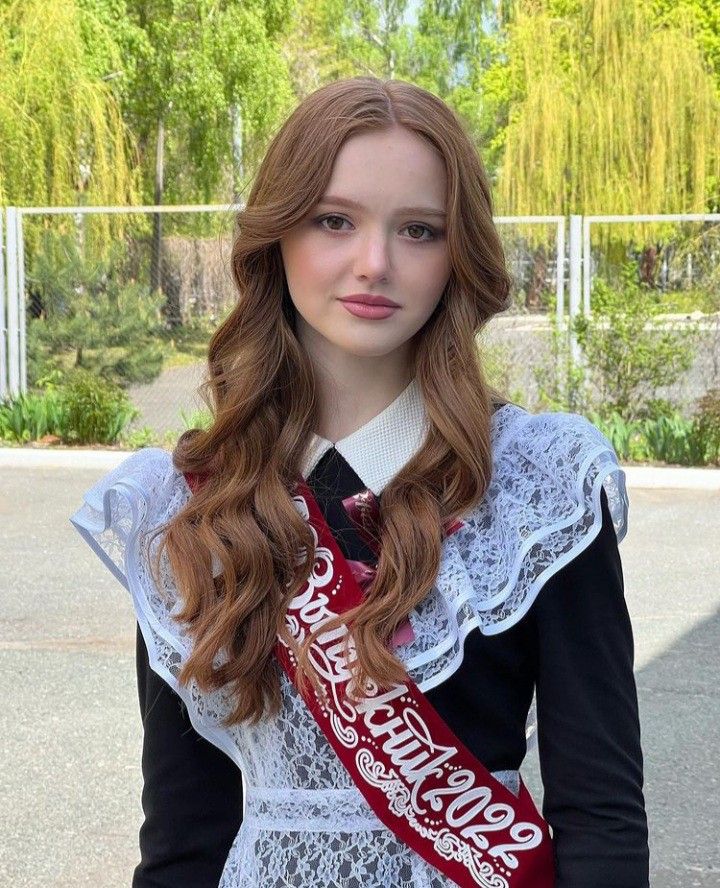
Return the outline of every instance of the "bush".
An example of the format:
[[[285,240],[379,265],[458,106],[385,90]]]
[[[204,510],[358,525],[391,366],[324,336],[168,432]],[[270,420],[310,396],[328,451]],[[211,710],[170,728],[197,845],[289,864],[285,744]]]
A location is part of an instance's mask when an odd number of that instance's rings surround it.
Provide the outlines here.
[[[60,435],[62,424],[61,409],[58,398],[54,393],[44,393],[30,392],[20,394],[12,398],[6,398],[0,405],[0,440],[22,443],[38,439],[47,434]]]
[[[694,418],[696,433],[702,442],[707,462],[720,465],[720,388],[716,388],[707,392],[698,402]]]
[[[618,412],[631,419],[638,418],[658,387],[672,384],[691,367],[699,331],[695,328],[680,330],[665,330],[653,328],[652,319],[663,310],[656,293],[638,282],[636,267],[630,262],[621,272],[622,286],[617,291],[600,278],[595,283],[592,294],[593,316],[577,316],[574,326],[590,379],[596,381],[600,400],[597,406],[598,413]]]
[[[551,368],[541,368],[536,372],[542,403],[551,409],[570,410],[607,418],[617,413],[630,421],[655,414],[658,403],[654,396],[657,387],[672,385],[692,366],[699,329],[664,330],[653,326],[653,319],[663,310],[656,293],[638,282],[636,267],[630,262],[621,271],[621,288],[615,289],[602,279],[595,279],[592,294],[592,316],[576,316],[572,325],[581,354],[580,364],[570,362],[569,323],[563,331],[557,328],[554,311],[550,314],[554,363]]]
[[[199,428],[205,430],[209,429],[212,424],[212,415],[208,409],[192,410],[189,414],[182,408],[179,410],[184,429],[185,430]]]
[[[658,295],[636,281],[636,268],[630,264],[623,268],[621,289],[614,289],[602,280],[596,281],[593,291],[593,314],[588,318],[582,316],[575,319],[574,326],[581,355],[580,364],[570,361],[570,324],[557,328],[553,305],[550,312],[552,365],[535,369],[542,409],[576,412],[587,416],[608,437],[620,459],[641,462],[651,460],[683,465],[720,464],[720,389],[711,390],[698,403],[695,416],[687,419],[668,399],[655,397],[655,388],[673,384],[692,364],[699,329],[667,330],[653,328],[652,320],[662,309]]]
[[[691,419],[682,416],[677,409],[663,400],[656,400],[655,405],[657,413],[653,415],[647,406],[641,419],[629,420],[615,412],[605,416],[592,412],[588,418],[604,433],[618,454],[619,459],[640,462],[654,460],[671,464],[693,466],[720,464],[720,390],[715,389],[700,399],[696,415]]]
[[[61,400],[65,426],[63,437],[67,443],[86,444],[97,443],[114,444],[127,424],[140,413],[131,403],[127,395],[120,386],[84,370],[75,370],[67,379],[62,391]]]
[[[145,383],[154,380],[162,370],[163,352],[160,340],[163,329],[161,310],[164,299],[162,293],[150,293],[148,288],[128,278],[124,270],[127,257],[127,244],[118,241],[103,259],[89,260],[81,254],[75,235],[44,232],[41,248],[34,257],[28,271],[27,282],[34,301],[35,312],[27,312],[28,379],[32,386],[51,369],[70,369],[69,365],[85,368],[125,386],[130,383]]]
[[[83,370],[76,370],[65,378],[57,370],[38,381],[39,389],[7,398],[0,405],[0,439],[22,443],[39,440],[46,435],[56,435],[65,443],[87,444],[92,443],[114,444],[125,425],[139,413],[130,403],[126,393],[117,385]]]

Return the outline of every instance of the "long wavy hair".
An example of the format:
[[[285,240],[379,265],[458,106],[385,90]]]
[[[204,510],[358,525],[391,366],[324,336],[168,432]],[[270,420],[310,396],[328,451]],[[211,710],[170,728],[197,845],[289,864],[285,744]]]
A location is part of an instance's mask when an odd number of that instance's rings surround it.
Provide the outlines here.
[[[172,457],[177,470],[207,475],[206,481],[164,527],[155,570],[164,547],[183,606],[175,618],[186,623],[194,644],[178,678],[183,686],[194,678],[202,690],[212,691],[229,683],[234,708],[224,723],[255,722],[281,709],[280,667],[272,653],[279,634],[295,648],[301,687],[316,680],[307,654],[313,635],[298,649],[286,630],[284,618],[289,601],[310,575],[315,559],[311,531],[292,503],[292,490],[318,416],[313,365],[296,335],[295,318],[278,242],[315,207],[328,185],[336,155],[347,139],[355,134],[401,126],[426,140],[443,157],[447,176],[447,236],[452,271],[437,308],[416,337],[413,368],[428,412],[429,430],[421,448],[384,488],[380,502],[379,536],[380,552],[376,575],[361,605],[322,627],[324,632],[345,621],[355,643],[353,687],[364,688],[369,678],[383,688],[404,680],[406,669],[387,644],[395,630],[434,585],[440,562],[444,525],[481,501],[491,474],[490,419],[493,401],[506,402],[484,379],[476,338],[489,319],[509,306],[511,284],[501,243],[492,219],[491,189],[479,154],[453,110],[433,94],[409,82],[360,76],[334,82],[313,92],[300,103],[272,139],[254,179],[245,207],[237,213],[231,258],[238,303],[212,336],[208,353],[208,373],[199,390],[213,414],[210,428],[189,430],[179,438]],[[213,559],[223,566],[221,574],[213,576]]]

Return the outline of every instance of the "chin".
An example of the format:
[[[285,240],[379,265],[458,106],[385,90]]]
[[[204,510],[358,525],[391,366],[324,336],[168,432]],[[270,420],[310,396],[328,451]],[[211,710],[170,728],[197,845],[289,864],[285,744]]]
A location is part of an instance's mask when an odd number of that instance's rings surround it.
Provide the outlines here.
[[[335,341],[334,344],[340,349],[347,353],[359,358],[382,358],[391,353],[404,344],[403,342],[393,343],[379,343],[376,341],[363,343],[355,341]]]

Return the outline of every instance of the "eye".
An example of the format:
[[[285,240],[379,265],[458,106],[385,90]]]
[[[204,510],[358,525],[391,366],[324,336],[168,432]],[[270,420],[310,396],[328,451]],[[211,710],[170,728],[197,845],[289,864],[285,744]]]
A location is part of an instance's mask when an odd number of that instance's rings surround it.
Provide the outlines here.
[[[426,225],[419,223],[411,223],[406,227],[407,229],[414,228],[425,229],[430,235],[426,238],[410,238],[416,240],[434,240],[436,237],[436,233],[433,229]]]
[[[343,221],[347,221],[342,217],[334,214],[330,214],[316,219],[316,223],[322,227],[322,223],[330,219],[333,219]],[[341,230],[340,228],[330,228],[324,230],[336,231]]]
[[[422,223],[411,223],[404,227],[407,229],[423,229],[428,232],[428,237],[411,237],[410,239],[418,242],[435,240],[437,237],[437,232],[429,226]],[[341,231],[342,229],[338,227],[333,227],[327,228],[322,224],[329,220],[340,220],[340,222],[348,222],[344,217],[334,214],[328,214],[315,220],[316,224],[328,231]]]

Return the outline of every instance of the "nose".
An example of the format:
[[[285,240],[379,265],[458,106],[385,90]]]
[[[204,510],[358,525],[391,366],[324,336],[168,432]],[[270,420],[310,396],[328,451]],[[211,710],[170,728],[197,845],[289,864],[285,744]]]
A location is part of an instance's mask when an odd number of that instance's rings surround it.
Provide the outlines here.
[[[380,231],[368,231],[356,240],[356,250],[354,260],[354,272],[357,277],[372,280],[384,278],[389,273],[390,261],[387,237]]]

